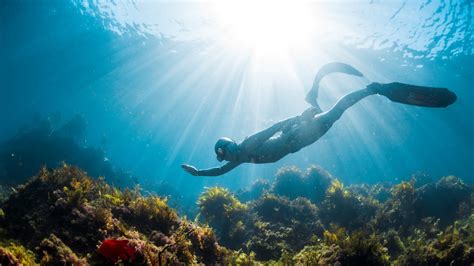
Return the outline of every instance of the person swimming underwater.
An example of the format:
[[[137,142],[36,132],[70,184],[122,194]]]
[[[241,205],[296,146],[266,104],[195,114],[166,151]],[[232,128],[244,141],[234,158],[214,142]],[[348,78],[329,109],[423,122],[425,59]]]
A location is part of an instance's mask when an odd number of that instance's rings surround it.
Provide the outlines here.
[[[310,145],[323,136],[348,108],[368,96],[377,94],[382,95],[394,102],[425,107],[446,107],[456,101],[457,97],[454,93],[445,88],[437,88],[417,86],[395,82],[384,84],[373,82],[363,89],[349,93],[340,98],[328,111],[323,112],[317,102],[319,83],[323,77],[329,74],[338,72],[363,77],[362,73],[349,65],[341,63],[331,63],[321,67],[316,76],[312,88],[306,96],[306,101],[312,105],[300,115],[279,122],[264,130],[246,138],[240,143],[236,142],[229,138],[221,138],[214,144],[218,162],[227,161],[224,166],[200,170],[193,166],[183,163],[182,168],[189,173],[196,176],[218,176],[226,173],[243,163],[252,163],[259,164],[276,162],[289,154],[294,153],[305,147]]]

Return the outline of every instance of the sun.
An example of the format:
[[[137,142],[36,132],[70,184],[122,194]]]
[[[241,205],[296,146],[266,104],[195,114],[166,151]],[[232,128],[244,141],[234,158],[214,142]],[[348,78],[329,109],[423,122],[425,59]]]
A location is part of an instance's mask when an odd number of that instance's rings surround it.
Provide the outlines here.
[[[215,11],[219,24],[224,30],[224,38],[233,44],[252,49],[258,53],[276,55],[286,52],[291,49],[297,49],[304,46],[308,41],[310,37],[313,24],[313,20],[307,7],[305,2],[295,0],[291,1],[279,0],[251,0],[229,1],[218,1],[215,5]]]

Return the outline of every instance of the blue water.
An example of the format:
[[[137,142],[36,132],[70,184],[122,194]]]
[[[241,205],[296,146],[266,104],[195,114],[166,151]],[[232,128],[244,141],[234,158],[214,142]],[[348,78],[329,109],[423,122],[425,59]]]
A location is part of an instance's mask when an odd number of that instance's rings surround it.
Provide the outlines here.
[[[284,59],[276,59],[270,55],[258,57],[249,49],[222,36],[223,29],[211,12],[212,2],[130,1],[7,1],[0,2],[0,141],[6,141],[17,135],[19,128],[32,125],[43,118],[59,125],[79,113],[88,124],[80,143],[81,147],[103,148],[105,160],[133,175],[135,182],[152,192],[162,180],[177,189],[184,197],[198,193],[205,187],[219,184],[235,190],[246,187],[257,178],[272,178],[279,167],[290,165],[306,168],[313,164],[321,165],[345,183],[352,183],[406,180],[414,173],[424,173],[436,178],[447,175],[456,175],[471,183],[474,179],[474,90],[473,1],[346,1],[306,3],[308,9],[317,20],[303,48],[290,50]],[[297,115],[310,106],[303,99],[319,67],[334,60],[354,65],[365,74],[366,80],[335,74],[324,80],[319,102],[327,110],[342,94],[364,87],[369,81],[390,82],[395,81],[421,85],[449,88],[457,94],[459,101],[445,109],[433,109],[395,104],[381,97],[369,97],[346,112],[327,134],[316,143],[273,164],[261,165],[246,164],[221,177],[194,177],[182,171],[180,164],[188,163],[204,168],[220,165],[215,158],[213,147],[218,137],[229,136],[238,141],[285,118]]]

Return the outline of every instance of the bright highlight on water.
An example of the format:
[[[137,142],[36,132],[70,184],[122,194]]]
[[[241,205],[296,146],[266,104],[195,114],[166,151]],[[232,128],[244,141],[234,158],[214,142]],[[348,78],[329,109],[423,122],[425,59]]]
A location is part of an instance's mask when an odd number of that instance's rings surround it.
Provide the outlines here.
[[[223,37],[232,46],[239,45],[253,50],[256,56],[267,56],[272,57],[287,56],[291,50],[303,48],[310,38],[311,32],[317,22],[312,15],[307,9],[307,3],[299,1],[268,1],[220,1],[215,3],[215,11],[218,23],[224,28],[226,33]]]

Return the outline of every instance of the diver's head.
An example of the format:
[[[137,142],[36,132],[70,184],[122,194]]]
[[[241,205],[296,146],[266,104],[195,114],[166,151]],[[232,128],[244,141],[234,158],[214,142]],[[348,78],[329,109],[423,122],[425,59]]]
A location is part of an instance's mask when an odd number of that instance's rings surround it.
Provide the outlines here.
[[[237,157],[238,149],[238,145],[236,142],[229,138],[223,137],[225,138],[221,138],[216,142],[215,147],[215,152],[217,156],[217,160],[220,161],[226,160],[227,161],[235,161]]]

